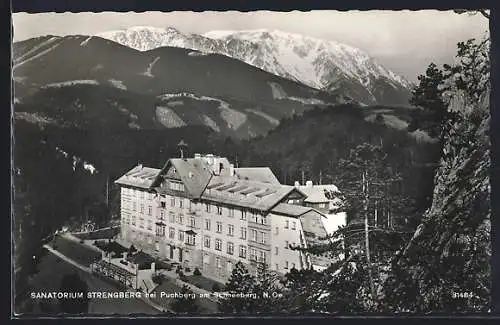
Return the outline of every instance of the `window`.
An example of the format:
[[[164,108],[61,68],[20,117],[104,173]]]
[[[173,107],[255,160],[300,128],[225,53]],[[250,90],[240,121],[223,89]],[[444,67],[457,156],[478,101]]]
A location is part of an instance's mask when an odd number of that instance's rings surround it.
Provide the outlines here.
[[[266,257],[265,252],[261,251],[259,251],[259,255],[258,260],[259,262],[264,263],[266,262]]]
[[[206,208],[206,212],[210,213],[211,211],[211,205],[208,203],[205,204]]]
[[[294,220],[292,223],[292,229],[295,230],[296,228],[296,223]]]
[[[174,239],[175,237],[175,229],[171,227],[169,229],[169,237],[170,239]]]
[[[135,227],[136,223],[136,217],[134,216],[132,216],[132,222],[131,220],[132,225],[134,225]]]
[[[241,210],[241,215],[240,219],[242,220],[246,220],[246,211]]]
[[[288,249],[289,247],[289,242],[287,241],[285,241],[285,249]]]
[[[279,233],[279,227],[276,227],[275,230],[275,235],[278,235]]]
[[[181,215],[179,214],[177,218],[177,222],[182,225],[183,223],[183,215]]]
[[[233,216],[234,218],[234,209],[232,208],[228,208],[228,216],[232,218]]]
[[[285,261],[285,265],[284,268],[287,269],[288,269],[288,261]]]
[[[203,258],[203,262],[206,264],[210,264],[210,255],[208,254],[204,254]]]
[[[171,181],[170,182],[170,189],[177,191],[184,191],[184,184],[179,182]]]
[[[148,206],[148,215],[151,216],[152,214],[152,206]]]
[[[170,223],[175,223],[175,215],[174,213],[170,213],[169,215],[169,219]]]
[[[220,251],[222,250],[222,241],[220,239],[216,239],[215,242],[215,250]]]
[[[164,220],[164,210],[162,209],[160,209],[160,219],[163,220]]]
[[[164,201],[160,202],[161,208],[166,208],[166,202],[162,202]]]
[[[244,258],[246,258],[247,252],[246,246],[242,245],[240,245],[239,248],[239,257]]]
[[[211,225],[210,219],[205,219],[205,230],[206,230],[210,231]]]
[[[253,241],[257,242],[257,232],[258,234],[257,230],[251,229],[251,238],[249,238]]]
[[[255,261],[257,261],[257,250],[252,248],[250,248],[250,260]]]
[[[220,257],[216,257],[216,264],[217,268],[222,268],[221,260]]]
[[[191,234],[188,234],[187,237],[187,244],[192,245],[196,245],[196,243],[195,236]]]
[[[241,239],[246,240],[247,236],[247,229],[245,227],[241,227]]]
[[[160,245],[158,241],[156,241],[155,244],[155,250],[157,253],[160,249]]]
[[[195,218],[193,217],[191,217],[190,220],[190,226],[193,228],[197,227],[196,226]]]
[[[139,226],[140,228],[144,228],[144,220],[140,220]]]
[[[267,224],[266,219],[267,218],[263,216],[260,218],[260,222],[262,225],[266,225]]]
[[[228,225],[228,235],[230,236],[234,236],[234,226],[232,225]]]
[[[143,214],[144,212],[144,206],[142,203],[140,206],[140,213]]]
[[[137,210],[137,206],[136,202],[133,202],[133,211],[136,211]]]
[[[234,253],[234,244],[232,242],[228,242],[227,245],[227,254],[233,255]]]
[[[178,236],[178,240],[180,241],[184,241],[184,232],[180,230],[179,229]]]
[[[221,206],[217,206],[217,213],[218,215],[222,215],[222,207]]]
[[[217,233],[222,233],[222,222],[217,222]]]
[[[289,227],[289,222],[290,221],[286,220],[285,225],[285,229],[288,229]]]
[[[179,207],[182,208],[183,208],[183,200],[181,197],[179,200]]]
[[[147,228],[148,230],[152,230],[152,222],[153,221],[149,220],[147,222]]]
[[[156,228],[156,235],[159,236],[165,236],[165,226],[161,225],[157,225]]]
[[[267,234],[264,232],[260,232],[259,235],[259,242],[263,244],[266,244],[267,240]]]
[[[204,247],[209,248],[210,248],[211,244],[211,240],[209,236],[205,236],[204,239]]]
[[[175,197],[172,197],[171,200],[171,207],[175,207]]]
[[[279,255],[279,248],[277,247],[275,247],[275,255]]]

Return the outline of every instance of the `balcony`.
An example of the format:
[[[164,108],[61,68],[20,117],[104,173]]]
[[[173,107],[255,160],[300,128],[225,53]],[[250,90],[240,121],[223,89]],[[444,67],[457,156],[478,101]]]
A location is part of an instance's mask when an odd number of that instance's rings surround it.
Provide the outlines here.
[[[262,250],[269,251],[271,250],[271,246],[270,243],[263,243],[251,240],[248,241],[248,246],[251,247],[256,248]]]
[[[258,223],[252,220],[248,220],[248,227],[251,228],[262,230],[269,231],[271,230],[271,226],[268,224],[264,224]]]

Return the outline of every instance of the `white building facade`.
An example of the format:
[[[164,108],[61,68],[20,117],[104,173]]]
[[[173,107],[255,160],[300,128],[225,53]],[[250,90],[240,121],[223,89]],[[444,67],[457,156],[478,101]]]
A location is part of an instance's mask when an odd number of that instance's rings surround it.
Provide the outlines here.
[[[311,238],[320,238],[326,236],[326,216],[315,208],[303,206],[307,195],[298,188],[280,184],[269,168],[236,168],[225,158],[212,155],[197,155],[193,158],[172,158],[160,169],[137,166],[115,181],[121,188],[121,239],[152,255],[193,268],[197,267],[205,275],[223,282],[227,280],[238,260],[242,262],[252,271],[260,263],[265,263],[269,269],[285,274],[293,268],[300,269],[313,267],[314,260],[304,252],[290,248],[297,247],[305,248],[312,243]]]

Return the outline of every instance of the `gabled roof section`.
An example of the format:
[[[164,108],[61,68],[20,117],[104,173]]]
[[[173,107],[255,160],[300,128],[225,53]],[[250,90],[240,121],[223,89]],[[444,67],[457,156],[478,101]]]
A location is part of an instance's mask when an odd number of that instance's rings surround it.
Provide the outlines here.
[[[292,186],[268,183],[250,180],[241,180],[234,176],[223,175],[217,176],[213,175],[201,198],[203,199],[218,203],[244,207],[263,211],[267,211],[280,202],[288,194],[296,189]]]
[[[173,158],[168,160],[155,180],[153,186],[158,188],[159,193],[165,192],[167,188],[165,183],[166,175],[170,168],[174,167],[176,171],[176,179],[180,179],[184,185],[186,190],[190,197],[195,198],[200,198],[202,194],[209,182],[212,176],[212,173],[208,165],[203,160],[190,158],[186,159],[177,158]]]
[[[159,174],[161,170],[160,169],[145,167],[139,164],[115,181],[115,183],[121,185],[141,188],[146,189],[150,189],[152,184]]]
[[[328,185],[301,186],[297,187],[300,191],[304,193],[307,197],[304,201],[308,203],[326,203],[330,201],[335,199],[336,193],[338,192],[338,188],[335,185],[332,184]]]
[[[294,217],[298,217],[314,209],[310,208],[312,207],[307,207],[285,203],[280,203],[270,210],[270,212],[289,216]]]
[[[279,180],[276,177],[270,168],[266,167],[251,167],[247,168],[234,168],[235,175],[238,179],[247,180],[252,180],[265,183],[276,184],[280,184]]]

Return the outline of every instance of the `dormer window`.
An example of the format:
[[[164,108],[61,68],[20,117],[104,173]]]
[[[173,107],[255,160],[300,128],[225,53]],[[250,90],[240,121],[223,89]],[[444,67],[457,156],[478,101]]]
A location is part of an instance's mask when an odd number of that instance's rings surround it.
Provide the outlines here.
[[[170,188],[171,190],[178,191],[184,191],[184,184],[180,182],[171,181],[169,182]]]

